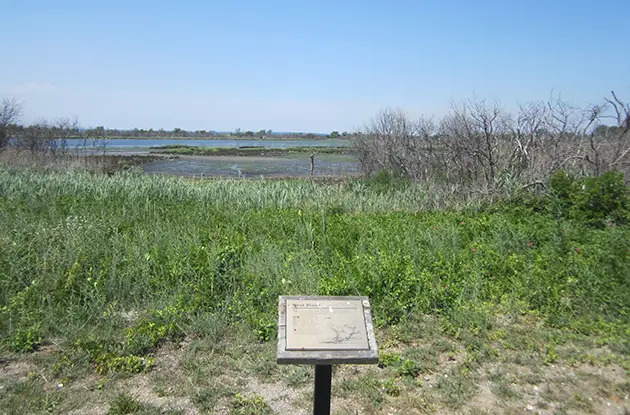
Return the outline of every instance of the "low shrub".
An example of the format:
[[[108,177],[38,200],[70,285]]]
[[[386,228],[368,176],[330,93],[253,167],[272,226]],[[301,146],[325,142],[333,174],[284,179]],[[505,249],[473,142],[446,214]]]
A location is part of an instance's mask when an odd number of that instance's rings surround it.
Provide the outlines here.
[[[18,328],[12,340],[11,345],[11,349],[16,352],[32,352],[38,349],[42,342],[42,338],[40,333],[40,329],[39,325],[35,325],[30,327],[24,328]]]

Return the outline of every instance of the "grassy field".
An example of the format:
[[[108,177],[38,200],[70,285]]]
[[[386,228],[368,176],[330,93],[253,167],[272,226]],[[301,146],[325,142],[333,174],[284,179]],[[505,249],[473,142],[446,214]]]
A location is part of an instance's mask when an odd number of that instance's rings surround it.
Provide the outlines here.
[[[310,412],[312,368],[299,366],[279,367],[275,362],[277,299],[280,294],[366,295],[371,298],[382,359],[377,367],[336,367],[333,380],[333,414],[502,413],[628,413],[630,386],[630,227],[562,213],[563,204],[544,199],[486,205],[479,200],[455,198],[452,190],[357,179],[334,183],[293,180],[270,181],[224,180],[200,181],[130,174],[100,175],[81,172],[45,172],[0,168],[0,413],[289,414]]]

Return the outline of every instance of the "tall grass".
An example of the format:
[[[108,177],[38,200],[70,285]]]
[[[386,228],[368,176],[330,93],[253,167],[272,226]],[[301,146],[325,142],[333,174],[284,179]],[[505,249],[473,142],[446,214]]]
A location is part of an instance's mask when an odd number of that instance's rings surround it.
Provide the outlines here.
[[[245,325],[263,341],[274,338],[277,296],[282,294],[369,295],[378,325],[394,325],[413,314],[429,313],[443,315],[447,330],[484,330],[499,313],[514,318],[533,312],[548,324],[619,338],[628,327],[628,300],[630,296],[630,230],[623,226],[594,229],[578,221],[560,220],[524,209],[483,210],[474,198],[461,206],[445,197],[453,192],[404,184],[388,192],[366,181],[326,184],[295,180],[271,181],[218,180],[199,182],[154,176],[126,174],[107,176],[76,172],[39,172],[1,169],[0,178],[0,348],[20,351],[33,350],[42,344],[54,343],[70,361],[84,360],[101,370],[142,370],[153,350],[163,339],[207,334],[217,329],[210,322]]]
[[[393,188],[359,180],[335,183],[300,180],[259,180],[217,179],[197,183],[184,178],[170,178],[158,176],[141,176],[130,173],[115,176],[93,175],[79,170],[46,175],[22,173],[17,170],[2,170],[3,181],[13,182],[9,189],[27,189],[33,186],[52,197],[60,191],[83,197],[101,199],[107,195],[115,205],[120,194],[133,203],[149,198],[153,202],[168,200],[185,200],[215,207],[229,206],[236,209],[293,208],[325,209],[336,208],[346,211],[412,211],[461,208],[480,206],[483,198],[475,193],[463,194],[461,189],[453,187],[404,184]]]

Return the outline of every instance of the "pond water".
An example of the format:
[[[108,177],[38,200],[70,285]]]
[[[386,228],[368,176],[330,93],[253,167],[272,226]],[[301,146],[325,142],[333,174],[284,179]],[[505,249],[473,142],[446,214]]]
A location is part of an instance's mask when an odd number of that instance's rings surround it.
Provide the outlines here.
[[[260,146],[268,148],[307,147],[346,147],[351,146],[351,141],[343,139],[324,139],[302,140],[280,140],[266,139],[262,140],[256,139],[254,140],[214,139],[125,139],[66,139],[69,148],[99,148],[105,145],[107,152],[127,152],[132,151],[137,152],[148,151],[150,147],[173,145],[183,145],[205,147],[228,148],[236,148],[246,146]]]
[[[305,177],[310,175],[310,160],[308,155],[294,155],[279,157],[244,157],[232,156],[198,157],[191,156],[172,159],[157,160],[143,165],[144,171],[151,174],[162,174],[199,177],[206,176],[247,177]],[[355,175],[359,173],[358,163],[353,156],[323,154],[315,157],[314,176],[342,176]]]
[[[264,177],[305,177],[310,175],[310,164],[309,153],[268,157],[238,156],[182,156],[157,160],[141,165],[145,173],[187,176]],[[164,139],[113,139],[109,140],[87,139],[67,139],[67,144],[70,149],[80,149],[88,152],[105,150],[108,154],[130,155],[135,154],[148,154],[152,147],[171,145],[185,145],[212,148],[235,148],[249,146],[272,148],[301,147],[351,147],[351,141],[342,139],[292,140],[241,140],[219,139],[208,140]],[[314,176],[345,176],[359,174],[359,168],[355,156],[346,154],[316,154]]]

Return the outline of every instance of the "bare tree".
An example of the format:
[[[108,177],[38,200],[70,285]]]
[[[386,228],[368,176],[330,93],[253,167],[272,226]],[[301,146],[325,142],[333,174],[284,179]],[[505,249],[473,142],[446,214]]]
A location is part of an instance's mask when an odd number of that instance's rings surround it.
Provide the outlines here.
[[[4,97],[0,103],[0,150],[4,149],[8,144],[11,127],[18,122],[22,113],[22,105],[14,98],[10,99]]]
[[[484,181],[488,187],[493,187],[501,168],[502,147],[506,141],[505,136],[507,121],[507,116],[498,104],[489,105],[484,101],[475,101],[471,100],[459,106],[453,105],[450,115],[444,118],[441,124],[439,136],[444,148],[449,154],[449,158],[455,170],[449,173],[475,181]]]
[[[531,177],[530,172],[538,172],[542,169],[540,165],[542,161],[540,150],[542,147],[543,136],[546,131],[545,124],[547,109],[544,103],[532,103],[521,105],[514,121],[511,125],[510,138],[513,147],[510,153],[508,162],[512,175],[518,179],[528,180],[539,179],[539,177]]]
[[[615,135],[613,153],[613,159],[610,164],[611,167],[616,168],[625,165],[627,169],[630,164],[630,144],[628,138],[630,130],[630,103],[624,103],[618,98],[614,91],[611,91],[612,99],[606,98],[606,102],[612,107],[615,113],[617,125],[613,135]]]
[[[27,150],[33,153],[49,153],[53,155],[67,150],[67,136],[78,134],[78,121],[75,119],[60,118],[52,122],[41,120],[24,128],[22,133],[17,139],[17,144],[18,148]]]
[[[561,169],[575,175],[596,176],[611,170],[620,170],[630,177],[630,106],[613,93],[601,104],[582,109],[571,105],[557,96],[548,101],[522,105],[515,114],[506,113],[498,104],[488,104],[482,100],[471,100],[452,106],[451,111],[440,120],[436,129],[432,121],[421,117],[418,121],[413,121],[401,111],[388,109],[380,112],[358,133],[353,136],[360,164],[365,173],[370,174],[383,170],[416,180],[439,181],[460,186],[462,190],[477,191],[490,195],[507,193],[517,188],[545,187],[554,172]],[[615,125],[603,123],[607,118],[613,120]]]
[[[352,139],[358,152],[359,161],[365,173],[370,174],[383,170],[396,175],[401,175],[416,179],[421,178],[426,170],[430,148],[429,139],[435,130],[431,120],[422,118],[416,121],[410,119],[401,110],[387,109],[380,112],[365,126],[364,131],[353,135]]]

